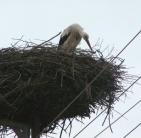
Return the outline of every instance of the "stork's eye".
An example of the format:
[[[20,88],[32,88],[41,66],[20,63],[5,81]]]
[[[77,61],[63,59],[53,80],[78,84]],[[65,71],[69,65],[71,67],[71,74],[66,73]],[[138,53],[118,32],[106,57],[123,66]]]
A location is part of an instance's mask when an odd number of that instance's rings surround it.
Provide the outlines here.
[[[85,34],[83,37],[84,39],[88,39],[89,37],[89,36]]]

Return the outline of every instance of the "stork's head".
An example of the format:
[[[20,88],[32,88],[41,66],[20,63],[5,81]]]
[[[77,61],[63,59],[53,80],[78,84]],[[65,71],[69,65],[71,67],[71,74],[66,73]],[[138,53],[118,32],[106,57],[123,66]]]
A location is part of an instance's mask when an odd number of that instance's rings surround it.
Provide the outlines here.
[[[83,32],[82,35],[83,39],[84,39],[91,50],[93,51],[93,50],[89,41],[89,35],[85,32]]]

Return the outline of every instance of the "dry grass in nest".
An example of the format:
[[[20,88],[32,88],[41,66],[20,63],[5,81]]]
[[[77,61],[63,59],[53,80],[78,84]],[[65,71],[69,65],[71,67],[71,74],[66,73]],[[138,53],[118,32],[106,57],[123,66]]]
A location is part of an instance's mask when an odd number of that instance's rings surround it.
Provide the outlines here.
[[[100,108],[106,107],[110,110],[114,104],[115,100],[123,91],[123,87],[121,83],[125,76],[125,71],[122,65],[117,65],[116,62],[110,62],[110,58],[104,58],[101,53],[98,57],[98,55],[86,50],[77,49],[73,55],[68,55],[64,53],[57,51],[57,47],[51,44],[45,43],[42,45],[37,45],[29,42],[25,42],[27,43],[21,47],[17,47],[15,43],[14,47],[5,48],[0,50],[0,96],[3,97],[0,103],[0,120],[4,119],[22,123],[26,125],[31,127],[34,123],[34,118],[38,118],[40,121],[40,131],[47,127],[50,122],[74,99],[101,70],[106,66],[108,66],[102,74],[91,85],[60,117],[49,127],[48,127],[46,132],[50,132],[54,130],[58,125],[60,120],[68,120],[79,117],[81,118],[90,117],[90,114],[94,112]]]

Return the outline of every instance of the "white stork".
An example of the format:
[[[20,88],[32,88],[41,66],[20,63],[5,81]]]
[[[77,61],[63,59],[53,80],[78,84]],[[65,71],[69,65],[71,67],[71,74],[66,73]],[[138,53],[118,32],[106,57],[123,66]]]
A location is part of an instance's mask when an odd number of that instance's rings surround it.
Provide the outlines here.
[[[75,50],[77,46],[80,42],[82,38],[84,39],[91,50],[93,51],[92,47],[91,46],[89,41],[89,37],[87,33],[83,31],[83,28],[78,24],[73,24],[71,25],[65,29],[64,30],[61,35],[58,47],[58,50],[60,50],[66,53],[70,53],[74,51]]]

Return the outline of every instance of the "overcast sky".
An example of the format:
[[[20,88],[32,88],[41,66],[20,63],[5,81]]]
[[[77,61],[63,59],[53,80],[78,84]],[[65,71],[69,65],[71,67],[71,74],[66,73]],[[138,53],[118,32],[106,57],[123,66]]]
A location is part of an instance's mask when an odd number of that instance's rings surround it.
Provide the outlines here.
[[[8,47],[13,42],[12,38],[19,38],[23,35],[25,40],[30,40],[34,41],[37,39],[46,40],[61,31],[70,24],[74,23],[78,23],[83,26],[90,36],[90,40],[93,46],[98,38],[104,41],[103,43],[103,47],[108,45],[110,48],[115,47],[113,53],[114,54],[118,53],[125,45],[141,28],[141,0],[68,0],[4,0],[0,0],[0,47]],[[113,133],[109,129],[99,136],[99,138],[121,138],[141,121],[141,104],[140,104],[126,115],[126,120],[124,117],[117,123],[112,127]],[[130,74],[141,75],[141,53],[140,55],[141,47],[141,34],[124,52],[121,56],[125,61],[125,65],[129,68],[128,70]],[[115,109],[121,113],[124,112],[141,98],[141,85],[136,85],[131,89],[133,93],[129,92],[126,99],[123,97],[121,101],[115,105]],[[103,127],[101,126],[104,116],[101,116],[81,134],[77,138],[93,138],[99,131],[103,129],[106,125]],[[84,125],[74,122],[73,125],[73,129],[71,137],[73,137]],[[128,138],[140,138],[141,132],[141,127],[140,127],[132,133]],[[91,120],[87,119],[83,122],[86,124]],[[120,115],[114,113],[114,119]],[[59,38],[56,38],[53,42],[57,43]],[[64,134],[63,138],[68,138],[69,136]],[[83,41],[80,46],[86,46]],[[95,116],[95,114],[91,116],[92,120]],[[58,134],[53,137],[57,138]]]

